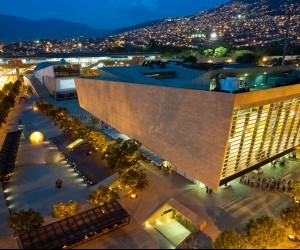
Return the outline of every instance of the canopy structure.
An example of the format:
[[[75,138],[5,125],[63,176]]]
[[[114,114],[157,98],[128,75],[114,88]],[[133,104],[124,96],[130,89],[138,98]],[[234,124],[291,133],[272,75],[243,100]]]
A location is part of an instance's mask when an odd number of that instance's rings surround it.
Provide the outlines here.
[[[23,249],[54,249],[71,248],[101,235],[107,233],[125,225],[129,224],[130,218],[129,214],[125,211],[117,201],[113,201],[113,202],[91,209],[67,218],[39,228],[29,233],[26,233],[19,235],[19,243],[22,245]]]
[[[22,132],[22,130],[17,130],[19,131],[11,132],[7,133],[7,134],[0,152],[0,180],[5,182],[9,181],[10,175],[14,170],[17,154],[20,140]]]
[[[143,146],[141,146],[139,150],[141,154],[142,154],[147,158],[153,162],[157,165],[161,165],[164,160],[156,155],[148,149]],[[120,139],[126,140],[130,139],[129,137],[123,134],[112,128],[111,129],[107,129],[103,130],[103,132],[115,139],[122,138]]]

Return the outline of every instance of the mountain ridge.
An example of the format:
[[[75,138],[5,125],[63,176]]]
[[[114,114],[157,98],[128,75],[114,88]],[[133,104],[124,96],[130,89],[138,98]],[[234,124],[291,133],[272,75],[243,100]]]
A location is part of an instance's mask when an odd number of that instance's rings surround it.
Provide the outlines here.
[[[87,25],[79,23],[71,22],[65,20],[57,19],[49,19],[33,20],[26,18],[7,15],[0,13],[0,41],[4,42],[25,41],[41,39],[59,39],[74,38],[82,36],[92,38],[96,38],[101,37],[110,33],[113,29],[97,29]]]
[[[0,41],[5,42],[10,42],[31,41],[39,39],[61,40],[68,38],[77,38],[81,36],[85,38],[96,38],[126,36],[125,42],[135,38],[137,33],[143,37],[156,38],[159,42],[163,38],[170,40],[168,43],[177,43],[176,36],[180,39],[184,37],[188,37],[197,31],[206,33],[213,30],[217,25],[226,30],[226,25],[219,25],[222,22],[232,25],[232,16],[236,16],[240,14],[248,20],[259,20],[263,15],[268,16],[268,21],[273,22],[273,16],[285,14],[287,4],[294,4],[300,13],[300,0],[231,0],[230,2],[219,5],[213,8],[195,13],[195,14],[184,17],[169,17],[145,22],[131,26],[118,29],[97,29],[84,24],[71,22],[59,19],[43,19],[34,21],[23,17],[18,17],[0,14]],[[225,31],[224,37],[237,35],[239,37],[245,34],[249,36],[252,35],[247,27],[243,27],[244,23],[240,19],[240,25],[231,29]],[[256,33],[264,30],[261,26],[259,31],[260,22],[256,28]],[[139,46],[145,43],[142,41],[137,41]],[[243,31],[234,33],[240,27]],[[267,29],[274,29],[271,24]]]

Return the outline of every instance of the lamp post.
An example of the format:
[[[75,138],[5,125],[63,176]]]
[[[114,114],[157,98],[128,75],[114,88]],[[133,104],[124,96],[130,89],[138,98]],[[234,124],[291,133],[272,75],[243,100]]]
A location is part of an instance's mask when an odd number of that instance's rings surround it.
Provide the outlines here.
[[[289,6],[291,7],[288,7],[286,11],[287,17],[288,17],[286,30],[284,42],[283,51],[282,66],[285,66],[286,48],[287,50],[289,35],[290,24],[291,16],[294,12],[293,6]]]

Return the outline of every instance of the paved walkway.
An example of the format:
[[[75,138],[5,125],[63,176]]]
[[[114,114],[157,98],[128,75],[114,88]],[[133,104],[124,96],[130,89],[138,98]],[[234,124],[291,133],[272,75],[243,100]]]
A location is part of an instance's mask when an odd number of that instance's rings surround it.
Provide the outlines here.
[[[199,243],[198,248],[209,248],[212,242],[222,230],[235,227],[240,230],[249,218],[265,215],[276,216],[282,208],[290,204],[292,194],[280,191],[271,192],[242,184],[237,180],[230,182],[233,188],[225,190],[221,189],[209,196],[205,190],[197,187],[190,181],[175,173],[168,174],[154,167],[150,164],[143,162],[149,181],[149,187],[139,195],[137,199],[131,199],[126,195],[120,199],[120,203],[131,216],[131,221],[129,225],[79,246],[76,248],[103,249],[122,249],[175,248],[154,229],[144,227],[144,222],[169,199],[173,197],[194,212],[202,216],[208,223],[204,231],[195,235],[195,240]],[[47,148],[47,144],[35,145],[29,144],[25,137],[21,143],[16,165],[16,174],[12,183],[12,187],[15,209],[32,207],[42,213],[46,218],[46,224],[51,221],[50,213],[53,202],[66,201],[73,199],[82,202],[83,209],[90,206],[84,201],[86,194],[90,192],[89,187],[77,185],[74,174],[70,173],[69,169],[60,164],[46,165],[43,158],[44,152]],[[9,125],[6,130],[1,130],[0,139],[4,136],[1,134],[9,128],[14,128],[20,118],[25,122],[42,131],[47,139],[60,134],[59,129],[53,125],[51,121],[40,112],[34,113],[29,104],[18,104],[10,118]],[[295,161],[289,161],[284,168],[277,167],[273,169],[269,164],[264,169],[264,176],[277,178],[282,177],[300,180],[300,156]],[[7,235],[1,234],[0,239],[0,248],[16,248],[16,243],[5,222],[5,199],[0,199],[1,211],[0,209],[1,233],[4,229]],[[70,114],[87,113],[81,110],[76,100],[57,102],[52,98],[51,102],[58,106],[70,108]],[[54,187],[54,181],[57,176],[64,177],[63,189],[57,191]],[[43,194],[44,190],[47,195]]]

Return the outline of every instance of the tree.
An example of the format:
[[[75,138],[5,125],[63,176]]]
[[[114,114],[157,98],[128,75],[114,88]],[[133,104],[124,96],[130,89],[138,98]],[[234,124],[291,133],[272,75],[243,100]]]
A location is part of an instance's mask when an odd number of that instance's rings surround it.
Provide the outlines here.
[[[124,141],[122,139],[118,139],[113,143],[109,145],[108,145],[104,153],[104,158],[106,159],[109,166],[112,170],[116,171],[120,174],[126,172],[129,168],[134,167],[135,167],[138,162],[140,158],[140,154],[138,150],[140,148],[141,144],[135,140],[131,139]]]
[[[214,54],[213,56],[216,57],[223,57],[227,54],[228,50],[227,48],[223,47],[219,47],[215,49]]]
[[[242,236],[238,234],[235,230],[224,230],[224,231],[219,234],[219,235],[213,243],[213,249],[244,249],[246,245],[246,243]]]
[[[72,216],[77,214],[79,211],[81,207],[79,203],[75,201],[70,201],[66,204],[62,203],[60,203],[53,205],[52,213],[52,217],[57,218],[63,218]]]
[[[146,177],[146,175],[143,170],[139,169],[131,169],[121,175],[119,179],[119,182],[122,188],[123,187],[124,189],[128,189],[127,188],[131,190],[131,192],[135,194],[137,191],[141,191],[145,189],[148,185],[148,181]]]
[[[252,245],[253,247],[258,248],[276,247],[283,239],[285,234],[285,230],[281,228],[279,228],[272,217],[267,216],[263,216],[256,219],[251,219],[247,222],[245,227],[244,230],[244,234],[246,241]]]
[[[9,227],[13,230],[15,234],[27,233],[32,231],[40,227],[44,221],[43,217],[39,214],[41,213],[35,211],[31,208],[30,207],[27,211],[25,210],[21,210],[12,214],[7,217],[7,220],[9,224]]]
[[[203,51],[203,54],[207,57],[212,57],[214,53],[215,52],[211,49],[207,49]]]
[[[285,209],[282,210],[279,215],[281,220],[284,224],[285,226],[290,227],[291,227],[294,233],[300,235],[300,206],[298,205],[294,206],[290,206]]]
[[[255,54],[252,51],[248,50],[239,50],[234,52],[234,55],[236,62],[243,64],[255,64],[257,62],[257,58]]]
[[[111,189],[105,186],[101,186],[87,196],[87,201],[88,201],[94,205],[96,206],[100,206],[118,199],[119,197],[117,192],[113,189]]]

